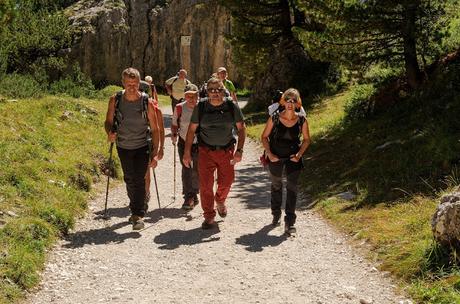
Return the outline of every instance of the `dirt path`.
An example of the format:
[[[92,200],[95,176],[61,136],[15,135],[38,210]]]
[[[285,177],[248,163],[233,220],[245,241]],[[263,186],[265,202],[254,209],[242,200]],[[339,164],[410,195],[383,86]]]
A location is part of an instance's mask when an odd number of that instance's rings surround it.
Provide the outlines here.
[[[394,288],[389,281],[351,248],[345,237],[336,233],[312,211],[299,211],[297,224],[298,236],[294,238],[285,238],[281,227],[272,228],[269,204],[269,185],[267,174],[257,162],[260,149],[254,142],[248,142],[245,148],[244,161],[237,165],[236,179],[228,201],[228,217],[220,222],[218,230],[204,231],[200,228],[202,220],[200,206],[187,214],[180,209],[182,199],[178,194],[175,202],[160,212],[152,187],[152,197],[144,231],[134,232],[128,222],[127,198],[124,186],[111,189],[109,203],[111,219],[107,222],[98,218],[104,204],[104,194],[90,203],[90,213],[79,222],[74,232],[59,243],[51,254],[40,287],[28,297],[26,303],[258,303],[397,303],[405,299],[395,294]],[[168,136],[165,157],[156,170],[162,207],[172,203],[173,181],[173,149]],[[177,193],[181,190],[179,162],[177,172]],[[170,115],[165,116],[169,127]]]

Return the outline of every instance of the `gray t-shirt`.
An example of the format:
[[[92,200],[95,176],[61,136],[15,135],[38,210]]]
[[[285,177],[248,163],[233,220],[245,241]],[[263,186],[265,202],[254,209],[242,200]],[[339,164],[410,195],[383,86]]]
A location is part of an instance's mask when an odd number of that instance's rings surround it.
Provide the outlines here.
[[[194,108],[189,108],[186,101],[177,104],[172,117],[172,124],[176,126],[179,126],[179,136],[185,141],[188,129]],[[179,120],[179,124],[178,122],[178,118],[177,107],[181,107],[182,111]],[[193,143],[197,143],[196,135],[193,142]]]
[[[243,122],[244,118],[242,113],[238,105],[233,103],[230,98],[226,98],[223,104],[218,106],[214,106],[209,103],[207,98],[203,98],[199,103],[203,102],[203,111],[199,114],[199,106],[197,105],[194,110],[190,121],[193,123],[199,124],[199,131],[198,135],[201,141],[210,146],[226,146],[234,139],[233,130],[235,122]],[[233,111],[233,114],[229,111]]]
[[[146,119],[142,115],[143,106],[141,98],[134,102],[128,102],[124,100],[124,94],[120,101],[119,108],[122,118],[119,124],[117,132],[117,146],[124,149],[132,150],[147,146],[147,136],[148,124]]]

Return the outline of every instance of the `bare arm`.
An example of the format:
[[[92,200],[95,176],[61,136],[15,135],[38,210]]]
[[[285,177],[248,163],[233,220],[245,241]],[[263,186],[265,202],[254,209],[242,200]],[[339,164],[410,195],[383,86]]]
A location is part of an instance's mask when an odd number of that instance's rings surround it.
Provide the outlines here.
[[[302,137],[303,139],[301,144],[300,149],[296,154],[291,157],[291,160],[297,162],[301,159],[303,155],[309,146],[311,142],[309,131],[309,128],[307,120],[305,119],[304,123],[302,125]]]
[[[165,137],[164,122],[162,113],[160,109],[159,108],[155,108],[158,122],[159,130],[159,145],[158,160],[160,160],[163,158],[164,148]]]
[[[116,133],[112,133],[112,127],[114,122],[115,106],[115,96],[111,96],[109,100],[108,107],[106,115],[106,119],[104,124],[105,130],[108,136],[108,141],[110,142],[114,142],[116,138]]]
[[[150,165],[153,167],[156,167],[156,162],[155,157],[158,153],[158,150],[160,142],[160,133],[158,119],[153,102],[150,98],[148,104],[148,118],[152,136],[152,160]]]
[[[237,151],[240,149],[242,150],[244,146],[246,135],[246,129],[245,124],[242,120],[241,122],[236,122],[236,126],[238,131],[238,137],[237,148],[234,155],[234,161],[236,162],[240,162],[242,158],[242,152]]]
[[[191,149],[195,135],[196,130],[198,126],[198,124],[194,123],[190,123],[187,132],[186,140],[185,141],[184,154],[183,161],[184,165],[188,168],[190,168],[191,158]]]

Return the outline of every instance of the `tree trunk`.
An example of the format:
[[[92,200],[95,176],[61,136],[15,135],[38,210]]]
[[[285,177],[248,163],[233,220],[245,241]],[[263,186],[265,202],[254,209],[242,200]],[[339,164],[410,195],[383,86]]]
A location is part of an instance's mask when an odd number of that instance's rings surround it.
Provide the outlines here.
[[[417,9],[419,8],[420,2],[418,1],[409,1],[403,3],[404,9],[403,34],[404,57],[406,74],[409,86],[413,89],[417,89],[420,84],[421,80],[421,74],[419,64],[417,59],[416,40],[416,29]]]

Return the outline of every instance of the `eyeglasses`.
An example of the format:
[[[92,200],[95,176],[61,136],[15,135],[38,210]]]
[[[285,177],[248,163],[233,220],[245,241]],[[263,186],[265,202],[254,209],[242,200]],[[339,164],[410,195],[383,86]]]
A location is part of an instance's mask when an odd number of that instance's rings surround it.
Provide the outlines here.
[[[219,93],[224,91],[224,89],[220,88],[209,88],[206,90],[210,93]]]
[[[294,98],[290,98],[286,100],[286,103],[293,103],[293,104],[297,103],[297,100]]]

